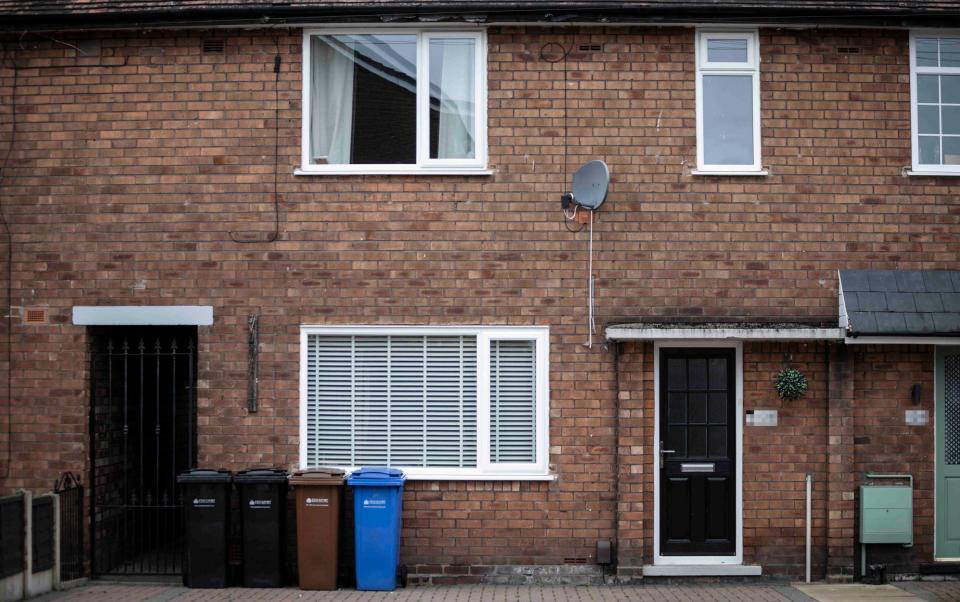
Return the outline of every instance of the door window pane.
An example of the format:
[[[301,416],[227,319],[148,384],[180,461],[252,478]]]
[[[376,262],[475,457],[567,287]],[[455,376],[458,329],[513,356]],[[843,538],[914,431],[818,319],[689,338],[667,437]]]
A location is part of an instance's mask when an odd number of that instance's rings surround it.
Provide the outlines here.
[[[719,39],[707,38],[707,61],[713,63],[744,63],[748,62],[748,41],[745,39]]]
[[[944,463],[948,465],[960,465],[960,355],[954,354],[944,356]]]
[[[476,40],[472,38],[430,39],[429,52],[430,78],[430,157],[434,159],[474,158],[476,154],[475,133],[476,100],[475,95],[475,70]]]
[[[702,79],[703,91],[703,149],[705,163],[709,165],[750,165],[754,164],[753,99],[753,75],[704,75]]]

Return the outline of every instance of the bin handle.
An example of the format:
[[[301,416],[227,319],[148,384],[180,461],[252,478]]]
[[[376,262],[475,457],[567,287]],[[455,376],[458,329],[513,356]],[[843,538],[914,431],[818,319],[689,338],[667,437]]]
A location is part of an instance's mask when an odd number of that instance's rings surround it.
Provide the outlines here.
[[[904,479],[908,480],[910,488],[913,489],[913,478],[912,474],[893,474],[871,473],[866,473],[865,478],[868,479]]]

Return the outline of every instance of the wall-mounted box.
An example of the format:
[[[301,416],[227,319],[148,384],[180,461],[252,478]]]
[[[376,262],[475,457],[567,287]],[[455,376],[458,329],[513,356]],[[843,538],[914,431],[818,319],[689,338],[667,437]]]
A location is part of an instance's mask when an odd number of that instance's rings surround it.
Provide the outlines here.
[[[866,544],[913,544],[913,535],[912,486],[904,485],[862,485],[860,489],[860,542]]]

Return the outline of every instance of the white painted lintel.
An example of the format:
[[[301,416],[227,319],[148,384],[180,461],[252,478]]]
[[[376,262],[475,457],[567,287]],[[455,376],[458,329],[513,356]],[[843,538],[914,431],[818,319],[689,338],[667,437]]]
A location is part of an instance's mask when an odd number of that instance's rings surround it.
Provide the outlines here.
[[[762,576],[762,566],[758,565],[728,564],[706,564],[704,565],[643,565],[643,573],[644,577],[690,577],[713,576]]]

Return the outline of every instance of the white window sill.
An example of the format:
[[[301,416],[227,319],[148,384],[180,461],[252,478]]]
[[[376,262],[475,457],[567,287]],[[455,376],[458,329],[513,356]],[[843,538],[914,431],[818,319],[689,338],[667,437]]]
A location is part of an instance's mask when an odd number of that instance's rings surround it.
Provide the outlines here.
[[[919,177],[960,177],[960,171],[935,171],[913,170],[908,169],[904,172],[906,176]]]
[[[431,176],[445,175],[462,176],[491,176],[495,170],[484,168],[407,168],[388,169],[378,168],[364,170],[316,170],[299,168],[294,171],[294,176],[351,176],[384,175]]]
[[[769,170],[762,170],[736,171],[708,170],[691,170],[690,174],[694,176],[730,176],[765,177],[769,175]]]
[[[407,473],[407,480],[424,481],[552,481],[557,479],[556,475],[549,474],[545,475],[541,474],[466,474],[447,473],[427,474]]]

